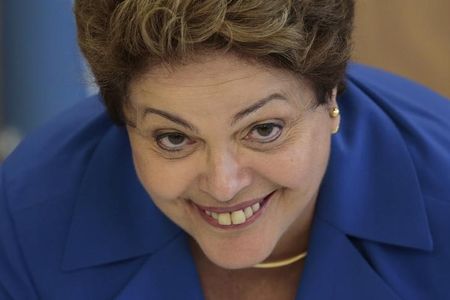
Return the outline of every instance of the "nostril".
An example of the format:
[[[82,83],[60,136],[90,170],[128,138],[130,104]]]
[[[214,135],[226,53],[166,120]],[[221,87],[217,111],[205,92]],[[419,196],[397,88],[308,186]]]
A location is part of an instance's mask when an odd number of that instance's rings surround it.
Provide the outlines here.
[[[208,194],[216,200],[222,202],[228,202],[235,198],[240,191],[251,184],[250,177],[242,163],[237,160],[236,156],[229,152],[222,149],[213,153],[209,153],[209,160],[208,158],[205,171],[200,178],[200,189],[204,192]]]
[[[205,179],[203,186],[203,191],[207,193],[211,196],[218,201],[222,202],[226,202],[231,200],[246,186],[245,182],[241,179],[235,176],[219,176],[215,174]]]

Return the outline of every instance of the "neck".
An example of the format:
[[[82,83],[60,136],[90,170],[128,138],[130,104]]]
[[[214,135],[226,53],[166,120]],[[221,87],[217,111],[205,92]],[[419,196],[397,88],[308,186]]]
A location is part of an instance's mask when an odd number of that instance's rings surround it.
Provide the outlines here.
[[[307,204],[302,213],[292,225],[289,228],[285,233],[280,239],[270,255],[264,262],[270,262],[283,260],[291,258],[296,256],[306,251],[308,245],[310,233],[314,212],[315,205],[316,201],[315,198]]]

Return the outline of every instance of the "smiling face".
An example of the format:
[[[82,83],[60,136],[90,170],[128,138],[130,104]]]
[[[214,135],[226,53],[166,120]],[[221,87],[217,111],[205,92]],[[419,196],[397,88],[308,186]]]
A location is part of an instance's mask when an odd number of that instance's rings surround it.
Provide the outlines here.
[[[169,70],[162,67],[155,67],[130,85],[130,100],[136,127],[128,127],[134,162],[139,179],[155,203],[163,213],[187,232],[197,243],[209,260],[222,267],[232,269],[249,267],[268,258],[284,258],[304,250],[318,190],[328,162],[331,132],[338,124],[339,118],[330,118],[329,110],[335,99],[330,99],[330,106],[315,106],[315,98],[310,86],[302,82],[291,73],[242,60],[232,55],[215,56],[210,54],[198,61]]]

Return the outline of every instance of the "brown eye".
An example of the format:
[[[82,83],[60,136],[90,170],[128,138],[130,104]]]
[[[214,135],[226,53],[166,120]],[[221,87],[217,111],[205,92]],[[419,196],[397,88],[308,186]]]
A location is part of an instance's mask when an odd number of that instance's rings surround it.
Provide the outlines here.
[[[158,145],[159,146],[163,149],[169,151],[178,151],[183,150],[183,147],[195,143],[183,134],[179,133],[165,133],[156,137],[156,141]]]
[[[170,135],[166,136],[168,142],[172,144],[173,145],[177,145],[177,146],[181,144],[185,141],[185,137],[179,134],[172,134],[174,135]]]
[[[262,124],[264,125],[257,126],[255,129],[259,135],[263,137],[267,137],[271,135],[273,132],[275,127],[271,124]]]
[[[246,139],[262,143],[268,143],[273,141],[277,139],[280,135],[283,127],[281,125],[274,123],[266,123],[262,124],[259,124],[253,127],[249,134],[246,137]]]

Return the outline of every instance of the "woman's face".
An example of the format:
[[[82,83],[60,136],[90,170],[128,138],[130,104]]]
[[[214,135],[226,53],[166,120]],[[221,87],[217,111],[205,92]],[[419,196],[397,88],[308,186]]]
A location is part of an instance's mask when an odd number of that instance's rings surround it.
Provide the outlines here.
[[[284,257],[302,250],[301,241],[307,234],[318,189],[326,168],[329,154],[331,133],[340,120],[330,118],[329,109],[336,99],[330,99],[331,105],[315,106],[315,99],[311,88],[306,82],[302,82],[289,72],[246,61],[231,55],[209,55],[196,62],[174,68],[155,67],[130,85],[130,101],[136,128],[128,128],[135,167],[140,180],[154,202],[166,216],[190,234],[210,260],[221,267],[232,269],[249,267],[270,257]]]

